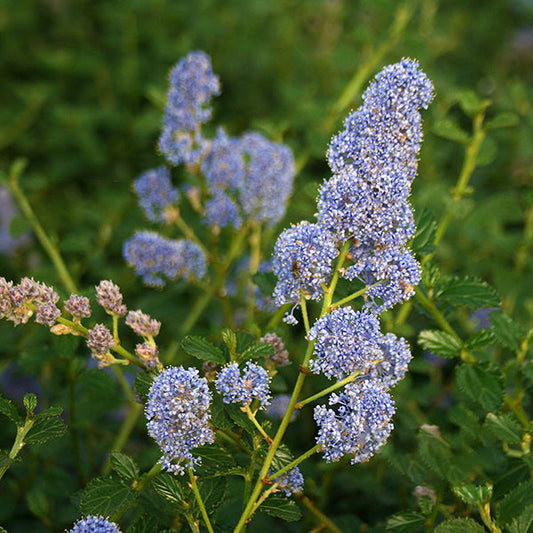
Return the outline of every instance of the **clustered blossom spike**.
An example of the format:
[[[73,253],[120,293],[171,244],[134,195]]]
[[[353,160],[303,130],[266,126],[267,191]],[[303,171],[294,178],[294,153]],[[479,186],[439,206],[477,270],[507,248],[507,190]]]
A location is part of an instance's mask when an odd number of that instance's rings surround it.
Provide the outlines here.
[[[145,415],[148,421],[147,426],[149,434],[157,443],[164,454],[160,460],[165,470],[177,474],[183,474],[186,468],[192,468],[200,462],[200,458],[192,456],[192,450],[202,445],[214,442],[215,436],[209,425],[211,396],[206,379],[199,376],[198,370],[193,368],[185,369],[181,367],[167,367],[156,377],[149,391]]]
[[[278,306],[288,303],[299,303],[302,291],[306,297],[316,300],[321,300],[323,293],[323,286],[327,284],[332,270],[332,261],[338,254],[335,242],[331,233],[323,227],[317,224],[312,224],[305,221],[282,232],[275,245],[272,267],[273,272],[278,278],[273,296]]]
[[[203,137],[201,133],[201,125],[211,119],[211,110],[208,106],[211,97],[220,93],[220,82],[218,77],[213,74],[209,56],[203,52],[197,51],[189,54],[178,62],[171,72],[170,79],[170,86],[163,123],[163,129],[159,142],[159,146],[166,159],[173,165],[197,163],[204,154],[209,144]]]
[[[159,167],[145,172],[135,181],[134,185],[135,191],[139,199],[139,204],[143,210],[147,218],[153,222],[168,222],[168,208],[177,202],[179,198],[179,191],[171,185],[170,171],[165,167]]]
[[[107,366],[111,362],[111,358],[109,356],[109,350],[116,344],[111,333],[107,327],[102,324],[96,324],[93,328],[88,331],[87,345],[91,351],[92,357],[98,361],[100,368]]]
[[[0,277],[0,318],[5,318],[11,321],[16,325],[26,323],[33,314],[36,313],[36,322],[49,326],[53,326],[61,313],[55,304],[59,301],[59,296],[54,289],[27,277],[22,278],[19,284],[13,285],[13,281],[7,281],[4,277]]]
[[[340,460],[343,455],[352,455],[351,464],[367,461],[385,443],[393,428],[391,420],[395,410],[393,401],[389,393],[380,383],[372,381],[364,381],[347,384],[343,393],[339,394],[334,393],[330,396],[329,405],[340,405],[336,411],[320,405],[315,408],[314,417],[319,429],[317,439],[317,443],[322,445],[326,462],[334,462]]]
[[[101,516],[87,515],[85,518],[78,520],[68,532],[69,533],[121,533],[121,531],[115,523],[109,521],[105,518]]]
[[[175,240],[167,239],[154,232],[136,232],[132,238],[125,242],[123,253],[128,263],[135,268],[136,273],[141,276],[146,284],[157,287],[165,286],[165,278],[174,279],[182,278],[191,280],[200,279],[205,275],[207,267],[205,255],[202,249],[193,242],[185,240]]]
[[[304,479],[298,467],[296,466],[291,470],[287,473],[281,476],[274,479],[273,482],[279,482],[278,488],[284,492],[287,497],[288,497],[299,492],[303,489]]]
[[[138,335],[145,337],[156,337],[159,333],[161,323],[139,310],[134,311],[130,311],[126,318],[126,324],[135,331]]]
[[[75,319],[88,318],[91,316],[91,311],[89,299],[87,297],[79,296],[75,294],[71,294],[69,298],[65,301],[64,306],[65,310],[72,315]]]
[[[255,399],[259,400],[261,409],[265,409],[271,401],[269,386],[270,379],[265,369],[255,364],[248,361],[244,370],[244,374],[242,377],[237,363],[232,363],[223,368],[219,373],[215,383],[216,390],[223,396],[224,403],[241,403],[246,407]]]
[[[261,343],[268,343],[272,345],[274,349],[274,353],[266,359],[266,364],[267,368],[271,369],[282,367],[290,364],[289,359],[289,354],[285,347],[283,341],[277,334],[273,333],[267,333],[258,341]]]
[[[111,281],[107,280],[102,280],[96,288],[97,298],[98,303],[103,307],[108,314],[115,315],[121,317],[126,315],[127,311],[126,306],[122,303],[123,297],[118,286]]]
[[[135,352],[141,361],[145,364],[148,369],[153,369],[157,367],[160,363],[159,358],[159,350],[157,346],[152,344],[146,343],[136,344]]]

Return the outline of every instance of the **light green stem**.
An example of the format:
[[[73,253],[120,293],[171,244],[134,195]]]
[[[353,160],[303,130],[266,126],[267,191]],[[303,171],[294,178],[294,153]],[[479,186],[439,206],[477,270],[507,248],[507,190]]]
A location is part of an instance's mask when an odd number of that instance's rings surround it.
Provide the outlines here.
[[[0,479],[1,479],[19,453],[25,445],[24,439],[33,426],[36,421],[32,418],[27,417],[24,426],[17,426],[17,432],[16,437],[8,456],[10,460],[8,464],[3,464],[0,468]]]
[[[302,462],[322,449],[322,444],[317,444],[306,452],[276,472],[269,475],[269,479],[275,479],[292,470],[296,466]]]
[[[203,501],[196,482],[196,478],[192,470],[193,469],[189,469],[189,475],[191,482],[191,487],[195,496],[201,512],[203,518],[209,532],[210,533],[214,533],[214,531],[211,524]]]
[[[332,304],[332,307],[339,307],[359,297],[364,295],[365,293],[370,287],[365,287],[358,291]]]
[[[359,371],[339,381],[323,390],[318,393],[298,402],[297,405],[298,409],[300,409],[307,404],[312,402],[334,391],[355,380],[359,376],[360,372]]]
[[[272,440],[259,423],[256,418],[254,414],[251,410],[248,404],[245,408],[245,411],[248,417],[252,422],[255,426],[256,428],[266,441],[270,444]]]

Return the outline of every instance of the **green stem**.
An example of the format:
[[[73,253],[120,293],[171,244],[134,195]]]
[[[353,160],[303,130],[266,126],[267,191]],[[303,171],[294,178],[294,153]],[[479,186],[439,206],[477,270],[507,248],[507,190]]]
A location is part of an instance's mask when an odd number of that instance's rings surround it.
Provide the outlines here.
[[[33,229],[35,234],[52,262],[63,284],[69,291],[73,293],[77,292],[76,285],[71,276],[60,254],[58,249],[51,241],[39,221],[25,195],[19,185],[19,181],[20,173],[12,171],[10,176],[9,183],[10,189],[17,201],[20,208],[30,223]]]
[[[334,391],[355,380],[359,376],[360,372],[359,371],[339,381],[327,388],[322,390],[318,393],[298,402],[297,405],[298,409],[300,409],[305,405],[314,401]],[[378,361],[381,362],[382,358]]]
[[[306,452],[276,472],[269,475],[268,478],[271,479],[275,479],[292,470],[296,466],[322,449],[322,444],[317,444]]]
[[[189,226],[181,216],[179,212],[175,220],[176,224],[183,234],[188,240],[192,241],[196,244],[203,250],[207,258],[211,255],[209,251],[198,237],[194,231],[191,226]]]
[[[254,414],[251,410],[248,404],[245,408],[245,411],[248,417],[252,422],[255,426],[256,428],[266,441],[269,445],[272,441],[272,440],[259,423],[256,418]]]
[[[309,498],[302,493],[298,493],[297,497],[302,504],[316,517],[325,528],[332,533],[343,533],[330,519],[319,510]]]
[[[332,307],[339,307],[359,297],[364,295],[365,293],[370,287],[366,287],[332,304]]]
[[[518,419],[522,425],[525,431],[529,431],[531,427],[530,421],[519,401],[514,399],[506,393],[504,399],[505,404],[508,406]]]
[[[210,533],[214,533],[214,531],[211,524],[203,501],[199,491],[193,471],[189,467],[189,475],[191,482],[191,487],[196,498],[198,504],[200,508],[202,516],[209,532]]]
[[[16,437],[8,456],[10,460],[7,464],[4,463],[0,468],[0,479],[1,479],[19,453],[25,445],[24,439],[33,426],[36,421],[32,418],[27,417],[24,426],[17,426],[17,432]]]
[[[305,296],[303,292],[304,291],[301,291],[300,304],[301,307],[306,334],[308,334],[310,329],[310,325],[307,307]]]
[[[290,309],[292,304],[288,303],[278,308],[265,327],[265,331],[271,330],[277,326],[283,317],[286,312]]]

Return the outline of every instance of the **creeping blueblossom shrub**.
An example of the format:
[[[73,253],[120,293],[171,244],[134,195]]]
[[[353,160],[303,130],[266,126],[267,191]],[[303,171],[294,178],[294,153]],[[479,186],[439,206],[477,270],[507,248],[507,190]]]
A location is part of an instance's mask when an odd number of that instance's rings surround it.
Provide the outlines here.
[[[105,518],[100,516],[89,515],[84,518],[77,521],[74,525],[67,533],[121,533],[121,531],[115,523],[109,521]]]
[[[274,479],[275,482],[279,482],[278,488],[284,492],[287,497],[302,491],[304,483],[304,479],[298,467],[295,467],[287,473],[279,477]]]
[[[177,189],[172,186],[170,172],[166,167],[160,167],[143,173],[133,184],[139,200],[139,204],[150,221],[163,223],[169,220],[168,208],[177,202],[179,198],[179,193]]]
[[[205,274],[207,268],[205,254],[199,246],[187,240],[175,240],[167,239],[154,232],[136,232],[132,238],[125,242],[123,252],[127,261],[143,279],[146,284],[158,287],[165,286],[165,278],[174,279],[182,278],[187,279],[201,279]]]
[[[213,74],[209,56],[203,52],[197,51],[191,53],[180,61],[173,69],[170,76],[170,86],[159,146],[166,159],[173,165],[198,163],[200,159],[207,151],[209,144],[201,135],[201,125],[211,119],[211,110],[208,106],[211,97],[220,93],[220,82],[218,77]]]
[[[219,373],[215,382],[216,390],[222,395],[224,403],[241,403],[245,406],[249,406],[254,399],[259,400],[261,409],[265,409],[271,401],[270,391],[269,387],[270,379],[265,369],[251,362],[246,362],[243,377],[237,363],[232,363],[223,368]]]
[[[193,368],[173,367],[167,367],[156,377],[149,391],[145,415],[148,421],[147,426],[149,434],[157,443],[165,455],[160,459],[164,469],[172,473],[183,474],[186,468],[192,468],[200,463],[200,458],[193,456],[192,451],[199,446],[214,442],[215,436],[209,425],[211,396],[206,379],[199,376],[198,370]]]
[[[347,384],[343,393],[338,394],[332,394],[329,401],[329,405],[338,405],[337,410],[329,409],[322,405],[315,407],[314,417],[319,429],[316,443],[322,445],[325,462],[334,462],[339,460],[345,455],[352,455],[351,464],[367,461],[387,440],[393,428],[391,421],[395,411],[394,402],[388,392],[380,383],[373,381],[364,381]]]
[[[332,268],[332,261],[338,254],[332,234],[321,226],[317,224],[312,224],[304,221],[297,225],[284,231],[277,240],[274,250],[272,269],[278,280],[273,295],[278,306],[288,303],[299,303],[302,292],[305,297],[317,300],[321,299],[323,292],[323,286],[328,283]]]

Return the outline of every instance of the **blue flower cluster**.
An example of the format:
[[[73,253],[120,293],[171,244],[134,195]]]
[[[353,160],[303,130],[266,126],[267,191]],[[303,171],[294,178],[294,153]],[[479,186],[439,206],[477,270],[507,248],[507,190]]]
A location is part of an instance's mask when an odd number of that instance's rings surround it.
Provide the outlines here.
[[[199,50],[189,54],[178,62],[171,72],[167,104],[158,146],[170,166],[185,164],[192,175],[197,176],[199,184],[191,188],[197,192],[194,199],[187,195],[196,211],[202,214],[204,223],[216,234],[224,227],[240,228],[245,223],[273,225],[283,217],[292,188],[295,171],[294,160],[291,150],[286,146],[272,142],[257,132],[248,132],[240,137],[231,137],[220,127],[213,139],[205,137],[201,127],[213,116],[210,106],[211,97],[220,94],[220,80],[213,72],[209,56]],[[160,286],[164,284],[163,276],[169,278],[184,277],[188,279],[200,279],[205,273],[205,268],[199,268],[198,250],[187,249],[176,271],[175,243],[153,233],[141,232],[125,244],[124,253],[127,260],[148,285]],[[181,194],[172,185],[170,169],[160,167],[144,173],[137,179],[134,186],[141,207],[149,220],[156,223],[169,224],[179,220],[180,212],[177,206]]]
[[[237,363],[232,363],[224,367],[218,374],[215,384],[216,390],[222,395],[224,403],[241,403],[245,406],[249,406],[255,398],[260,402],[260,406],[263,410],[268,406],[271,400],[269,385],[270,381],[269,375],[265,369],[251,362],[247,362],[244,370],[244,374],[241,378],[241,372]]]
[[[123,254],[128,263],[135,269],[137,275],[141,276],[146,284],[156,287],[161,287],[165,285],[165,278],[172,279],[183,278],[189,280],[200,279],[206,274],[207,266],[205,254],[201,248],[193,242],[183,239],[177,240],[167,239],[155,232],[137,232],[134,236],[124,243]]]
[[[74,525],[67,533],[121,533],[121,532],[117,525],[100,516],[89,515],[84,518],[77,521]]]
[[[160,459],[164,469],[172,473],[183,474],[186,468],[192,468],[200,462],[200,458],[192,456],[192,450],[205,444],[214,442],[215,436],[209,425],[211,396],[206,379],[199,376],[198,370],[193,368],[185,369],[181,367],[167,367],[156,377],[149,391],[145,415],[148,421],[147,426],[150,436],[155,440],[165,455]]]
[[[287,497],[288,497],[299,492],[303,489],[304,479],[298,467],[296,466],[286,474],[274,479],[275,482],[279,482],[278,488],[283,491]]]

